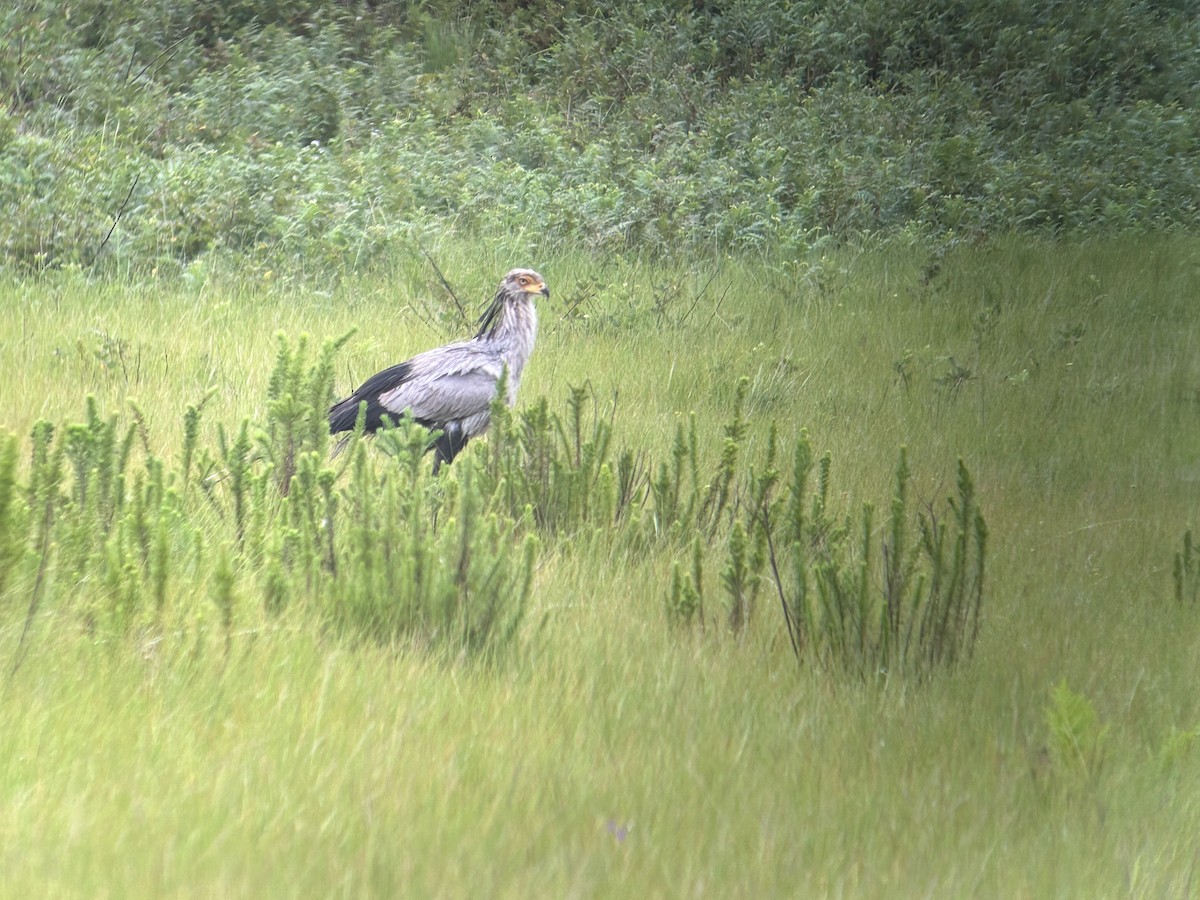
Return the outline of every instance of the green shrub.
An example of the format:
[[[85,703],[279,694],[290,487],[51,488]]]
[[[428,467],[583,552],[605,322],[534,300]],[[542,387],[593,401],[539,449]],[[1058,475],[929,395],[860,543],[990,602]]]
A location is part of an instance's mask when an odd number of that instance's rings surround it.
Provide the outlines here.
[[[21,502],[19,486],[16,480],[16,471],[18,455],[18,445],[14,436],[4,434],[0,439],[0,600],[4,595],[4,591],[16,566],[21,560],[25,552],[26,524],[24,520],[25,511]]]
[[[186,410],[184,455],[178,466],[155,457],[139,411],[123,426],[117,414],[105,418],[89,398],[85,420],[56,429],[44,422],[35,429],[29,480],[23,491],[15,478],[16,441],[0,442],[0,588],[30,546],[40,559],[29,617],[47,594],[90,629],[115,637],[147,628],[161,630],[168,620],[201,622],[196,589],[206,590],[227,648],[237,620],[252,622],[264,612],[276,616],[295,604],[349,637],[413,644],[456,657],[496,658],[514,643],[531,593],[538,541],[522,521],[502,514],[484,488],[490,480],[467,459],[454,467],[455,479],[433,482],[423,461],[429,433],[415,425],[382,432],[372,448],[359,441],[336,470],[331,464],[326,416],[332,381],[332,356],[340,342],[329,342],[310,362],[304,338],[294,345],[281,337],[263,422],[244,420],[234,433],[218,425],[216,447],[201,441],[201,401]]]
[[[987,531],[968,470],[959,462],[957,492],[942,509],[932,504],[916,512],[909,497],[911,477],[906,451],[900,451],[889,518],[882,535],[876,532],[872,506],[864,506],[857,524],[829,509],[831,458],[815,460],[806,436],[797,443],[787,477],[777,469],[778,443],[774,428],[769,435],[765,457],[755,468],[740,461],[747,431],[743,411],[749,380],[740,380],[722,451],[709,480],[699,474],[695,428],[678,427],[671,463],[660,463],[648,489],[648,537],[691,546],[693,558],[690,571],[675,563],[665,603],[672,621],[705,623],[702,549],[721,539],[726,549],[720,580],[730,630],[740,632],[755,614],[763,583],[773,586],[792,651],[804,665],[866,679],[908,676],[920,679],[968,660],[978,637],[982,610]]]
[[[1049,749],[1051,758],[1061,773],[1094,780],[1103,764],[1109,728],[1101,724],[1094,706],[1087,697],[1074,692],[1064,679],[1055,687],[1051,698],[1043,711],[1049,737]]]
[[[496,659],[514,646],[532,593],[538,545],[599,546],[630,553],[658,545],[690,553],[691,565],[672,569],[666,608],[672,621],[709,627],[720,608],[731,632],[742,632],[757,618],[763,586],[774,586],[792,650],[806,664],[867,679],[886,674],[922,676],[968,657],[979,629],[986,530],[964,467],[945,522],[933,506],[911,520],[906,456],[901,452],[891,513],[877,563],[871,508],[865,508],[857,531],[829,509],[830,458],[815,463],[806,439],[796,446],[790,478],[776,469],[780,448],[772,427],[763,461],[746,460],[748,379],[740,379],[712,471],[704,472],[694,418],[679,426],[669,460],[656,464],[633,450],[613,448],[615,404],[601,409],[589,386],[570,389],[562,415],[542,399],[515,414],[499,399],[493,404],[491,434],[435,479],[429,471],[430,433],[407,420],[387,426],[369,442],[355,431],[342,455],[330,455],[327,412],[332,393],[333,357],[345,337],[312,354],[304,337],[294,343],[280,336],[261,421],[243,420],[235,431],[217,423],[215,444],[204,440],[200,421],[207,397],[185,409],[181,459],[157,458],[136,404],[127,425],[89,398],[84,422],[36,428],[24,505],[13,474],[14,443],[0,447],[0,575],[5,578],[23,546],[35,547],[40,559],[32,610],[42,590],[78,614],[88,627],[119,635],[197,616],[194,587],[205,586],[227,647],[236,621],[302,609],[347,637],[422,647],[457,657]],[[725,556],[706,583],[702,572],[714,551]],[[723,603],[705,603],[712,590],[721,591]]]
[[[1181,549],[1175,553],[1172,570],[1175,599],[1180,604],[1196,605],[1200,600],[1200,555],[1195,544],[1192,531],[1189,529],[1184,532]]]
[[[430,490],[421,464],[427,438],[422,428],[386,431],[382,436],[399,464],[377,468],[365,444],[355,447],[349,485],[340,497],[346,514],[339,520],[333,576],[329,581],[325,603],[336,627],[384,641],[404,640],[442,648],[452,656],[493,657],[511,647],[530,599],[538,541],[531,533],[521,537],[515,523],[485,509],[486,497],[479,489],[473,460],[462,460],[454,469],[461,479],[436,499],[436,517],[430,514]]]
[[[904,3],[885,9],[875,0],[836,5],[745,0],[702,10],[665,4],[442,4],[417,8],[317,1],[218,7],[200,0],[178,0],[152,9],[127,2],[73,6],[70,22],[40,1],[5,12],[0,47],[0,95],[8,98],[0,125],[0,264],[23,271],[75,265],[172,272],[205,255],[305,274],[370,266],[420,230],[450,228],[523,241],[538,255],[567,245],[658,254],[801,251],[822,236],[912,232],[977,235],[1005,231],[1088,232],[1195,225],[1199,218],[1196,37],[1200,13],[1144,0],[1108,0],[1101,4]]]
[[[980,629],[987,531],[968,471],[960,461],[956,496],[948,500],[945,515],[932,505],[914,517],[908,494],[911,476],[905,451],[900,452],[888,525],[879,544],[881,557],[877,563],[873,551],[877,539],[870,505],[863,507],[857,531],[850,520],[835,520],[828,507],[829,456],[819,461],[815,486],[809,489],[814,457],[805,439],[796,448],[791,475],[781,499],[772,501],[775,473],[769,473],[755,508],[768,548],[770,578],[777,594],[793,651],[798,658],[822,669],[848,672],[866,680],[896,675],[923,678],[940,669],[953,668],[970,657]]]

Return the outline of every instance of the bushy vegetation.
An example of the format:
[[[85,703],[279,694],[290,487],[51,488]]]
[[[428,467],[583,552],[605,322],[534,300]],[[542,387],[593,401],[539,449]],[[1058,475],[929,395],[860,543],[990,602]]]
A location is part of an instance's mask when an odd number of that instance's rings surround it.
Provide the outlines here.
[[[201,403],[187,407],[181,460],[164,460],[154,453],[136,404],[130,421],[101,417],[90,399],[85,421],[60,428],[42,420],[34,427],[28,485],[18,486],[13,478],[13,441],[6,441],[0,467],[0,580],[23,560],[31,618],[49,593],[55,607],[107,639],[147,633],[157,642],[165,632],[203,638],[213,620],[227,647],[238,624],[281,615],[296,604],[340,632],[376,641],[434,647],[454,657],[496,656],[514,639],[531,588],[536,539],[532,532],[521,538],[513,521],[482,506],[486,496],[472,485],[469,465],[460,481],[434,487],[421,475],[428,436],[420,427],[390,429],[380,437],[382,457],[358,442],[336,470],[329,459],[325,411],[331,390],[333,343],[327,344],[314,365],[306,366],[304,349],[282,341],[269,387],[266,422],[243,421],[234,434],[218,425],[215,447],[198,442]]]
[[[538,256],[566,247],[649,252],[795,251],[827,237],[906,231],[976,235],[1018,230],[1055,233],[1195,225],[1200,184],[1197,109],[1199,16],[1192,4],[1149,0],[1085,2],[789,3],[765,0],[694,4],[490,3],[378,4],[329,0],[226,4],[179,0],[164,4],[26,2],[4,12],[0,35],[0,185],[2,262],[18,270],[77,265],[167,273],[220,259],[309,274],[364,267],[436,228],[505,240]]]
[[[667,597],[667,615],[689,624],[710,625],[703,603],[702,559],[729,547],[721,578],[728,628],[737,634],[749,626],[761,585],[770,579],[779,598],[778,622],[800,663],[862,679],[899,674],[926,675],[970,655],[978,635],[986,530],[963,465],[949,531],[933,507],[915,523],[906,502],[909,474],[902,452],[880,570],[873,566],[871,510],[866,508],[857,542],[828,505],[829,457],[822,459],[817,493],[807,494],[813,451],[802,437],[788,478],[777,469],[775,431],[758,470],[744,463],[746,378],[740,384],[720,458],[711,477],[701,473],[695,420],[677,432],[671,462],[657,465],[628,449],[610,457],[612,424],[598,416],[585,389],[571,389],[564,417],[551,412],[544,399],[516,417],[497,400],[486,455],[467,457],[443,480],[426,476],[427,431],[403,421],[380,432],[371,449],[358,431],[342,456],[329,457],[325,411],[332,396],[333,355],[341,342],[328,342],[312,365],[306,362],[306,339],[294,348],[281,336],[262,423],[244,419],[235,433],[218,424],[215,447],[198,442],[203,401],[185,411],[183,452],[177,462],[156,456],[136,403],[130,421],[102,417],[90,397],[85,421],[61,427],[42,420],[33,429],[28,484],[16,483],[16,440],[5,440],[0,458],[0,589],[22,559],[31,620],[49,593],[59,612],[112,639],[134,632],[204,634],[209,598],[226,647],[239,620],[278,616],[295,604],[344,635],[434,649],[454,656],[496,658],[515,641],[529,600],[539,538],[565,550],[606,546],[624,553],[689,549],[694,565],[688,577],[675,564]]]

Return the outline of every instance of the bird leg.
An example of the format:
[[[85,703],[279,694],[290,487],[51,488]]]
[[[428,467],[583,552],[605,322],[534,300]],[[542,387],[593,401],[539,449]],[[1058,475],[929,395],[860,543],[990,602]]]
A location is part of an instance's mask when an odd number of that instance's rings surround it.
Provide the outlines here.
[[[435,458],[433,473],[436,477],[443,462],[450,463],[466,445],[468,439],[459,422],[450,422],[445,425],[440,436],[434,442]]]

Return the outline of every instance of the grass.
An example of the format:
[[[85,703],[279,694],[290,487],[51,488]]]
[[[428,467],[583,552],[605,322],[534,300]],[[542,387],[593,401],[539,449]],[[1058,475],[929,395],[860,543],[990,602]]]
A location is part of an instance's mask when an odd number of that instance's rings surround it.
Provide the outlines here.
[[[532,259],[552,285],[538,346],[522,385],[521,406],[589,380],[600,398],[618,395],[613,441],[665,459],[678,422],[695,411],[703,459],[715,462],[739,375],[749,377],[747,455],[760,459],[772,420],[789,447],[802,431],[833,458],[833,504],[847,514],[872,501],[882,531],[899,445],[907,446],[914,501],[938,503],[953,492],[957,458],[969,465],[990,532],[982,633],[971,662],[924,682],[868,686],[798,668],[768,593],[742,634],[678,629],[663,611],[673,563],[691,552],[668,544],[626,556],[618,543],[560,534],[544,542],[519,652],[496,667],[331,638],[301,604],[270,617],[243,581],[226,651],[203,571],[171,582],[166,637],[89,631],[83,615],[92,584],[54,593],[34,620],[22,666],[9,676],[28,604],[29,578],[12,579],[0,605],[0,865],[3,895],[582,896],[1184,896],[1197,890],[1200,816],[1200,705],[1193,686],[1200,634],[1195,607],[1175,603],[1171,565],[1200,505],[1200,355],[1194,325],[1200,246],[1186,237],[1065,244],[1006,242],[934,252],[920,245],[839,251],[806,260],[710,261],[690,270],[619,258]],[[78,421],[89,392],[106,415],[136,397],[157,454],[179,454],[184,408],[214,388],[202,429],[262,414],[279,329],[321,340],[359,329],[335,359],[339,387],[468,328],[457,324],[427,268],[416,260],[323,291],[280,280],[210,280],[189,286],[95,284],[70,274],[0,289],[0,424],[24,441],[37,418]],[[477,309],[503,271],[502,251],[446,245],[438,262]]]

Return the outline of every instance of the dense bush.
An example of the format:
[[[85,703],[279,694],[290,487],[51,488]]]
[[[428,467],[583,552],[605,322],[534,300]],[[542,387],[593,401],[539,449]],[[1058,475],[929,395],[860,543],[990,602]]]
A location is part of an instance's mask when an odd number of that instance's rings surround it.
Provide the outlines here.
[[[335,269],[364,265],[416,230],[457,228],[487,237],[519,233],[533,254],[564,244],[663,252],[806,247],[816,236],[895,231],[1094,230],[1196,225],[1200,192],[1198,109],[1200,16],[1190,4],[1147,0],[898,3],[750,0],[704,3],[434,3],[415,6],[317,0],[236,3],[179,0],[150,7],[134,3],[24,4],[0,15],[0,202],[9,213],[0,224],[3,265],[23,269],[100,263],[171,269],[211,253]]]

